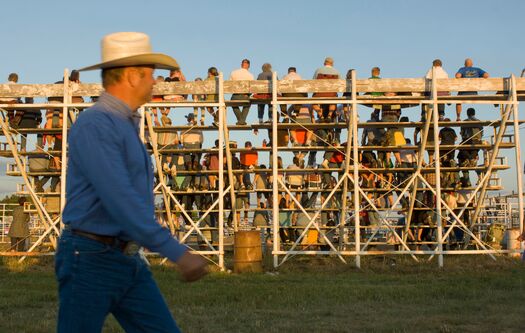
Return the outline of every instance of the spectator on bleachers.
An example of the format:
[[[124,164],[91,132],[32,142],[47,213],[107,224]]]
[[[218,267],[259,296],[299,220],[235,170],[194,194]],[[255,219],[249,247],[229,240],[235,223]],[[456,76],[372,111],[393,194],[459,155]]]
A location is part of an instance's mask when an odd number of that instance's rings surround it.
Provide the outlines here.
[[[207,73],[207,77],[204,81],[211,81],[216,82],[216,78],[218,77],[219,73],[216,67],[210,67]],[[217,127],[218,127],[219,121],[218,108],[217,110],[213,107],[208,106],[207,108],[208,112],[212,115],[213,119],[213,125]],[[205,100],[206,102],[217,103],[218,101],[218,95],[216,94],[207,94]]]
[[[426,147],[428,152],[429,160],[429,164],[433,163],[434,159],[434,152],[433,147],[434,149],[434,128],[432,123],[431,121],[429,128],[426,143]],[[414,139],[416,143],[416,144],[420,145],[423,141],[423,135],[424,137],[423,129],[425,126],[426,119],[424,116],[421,120],[422,124],[421,127],[416,127],[415,131],[414,132]],[[444,117],[440,114],[438,121],[443,121]],[[418,138],[418,134],[421,136],[419,141]]]
[[[455,145],[457,137],[457,135],[454,129],[448,126],[446,126],[441,129],[439,133],[440,145]],[[440,149],[440,159],[443,166],[451,166],[449,162],[455,160],[455,149]],[[451,121],[448,117],[443,120],[445,122],[449,122]]]
[[[244,58],[241,63],[241,68],[235,70],[231,72],[229,80],[254,80],[253,74],[249,72],[250,64],[250,60]],[[237,125],[247,125],[246,121],[249,111],[250,105],[248,101],[247,104],[243,105],[241,110],[237,105],[232,107],[232,108],[237,120]],[[251,94],[232,94],[231,100],[249,100]]]
[[[165,82],[186,82],[186,79],[180,68],[170,70],[170,75],[165,80]],[[168,94],[170,95],[164,95],[164,98],[163,96],[165,102],[181,102],[185,100],[186,99],[186,95],[173,94]],[[167,112],[169,112],[170,108],[167,108]]]
[[[0,98],[0,104],[12,104],[19,103],[20,100],[18,98],[12,97],[4,97]],[[18,83],[19,77],[17,73],[10,73],[8,76],[7,82],[4,84],[10,84],[8,85],[16,84]]]
[[[286,174],[285,176],[288,187],[292,192],[295,191],[295,197],[299,203],[301,199],[301,192],[297,191],[302,189],[304,185],[304,173],[300,171],[304,169],[304,164],[301,168],[301,162],[298,157],[294,156],[293,159],[293,163],[288,166],[286,170]],[[290,201],[290,196],[286,193],[286,199],[290,204],[290,208],[294,208],[296,202]]]
[[[17,127],[23,129],[26,128],[38,128],[42,121],[42,114],[40,109],[34,108],[28,108],[24,110],[17,110],[17,113],[21,113],[20,117],[20,121]],[[20,138],[21,146],[20,150],[23,152],[26,151],[27,141],[27,134],[21,134],[21,140]],[[37,133],[37,138],[36,147],[42,147],[43,142],[43,137],[41,133]],[[25,97],[25,104],[33,104],[33,97]]]
[[[432,66],[425,75],[425,79],[432,79],[432,74],[434,69],[435,79],[448,79],[449,77],[448,73],[443,69],[442,65],[442,61],[439,59],[435,59],[432,64]],[[445,116],[445,104],[438,104],[438,114]],[[428,108],[430,104],[422,104],[421,113],[422,111],[422,116],[426,115]],[[447,96],[451,94],[447,91],[438,91],[436,96]]]
[[[169,108],[159,107],[152,107],[151,109],[153,116],[153,120],[154,126],[160,126],[161,124],[158,118],[159,116],[159,110],[161,114],[161,116],[167,115],[169,112]],[[164,101],[164,99],[162,95],[153,95],[151,101],[153,103],[159,103]],[[156,83],[160,83],[165,82],[165,78],[160,75],[155,78]]]
[[[466,79],[475,78],[488,78],[490,74],[482,69],[477,67],[473,67],[473,63],[472,59],[468,58],[464,62],[464,67],[460,68],[455,75],[456,78],[468,78]],[[462,104],[456,104],[456,111],[457,121],[460,121],[461,119]],[[477,91],[460,91],[457,96],[464,95],[477,95]]]
[[[288,73],[281,79],[284,80],[288,80],[293,81],[298,80],[302,80],[302,78],[297,72],[297,71],[296,67],[289,67],[288,69]],[[308,97],[308,93],[284,93],[283,92],[282,97],[289,98],[303,98]],[[301,105],[299,104],[294,104],[289,107],[287,111],[289,115],[293,118],[294,114],[298,113]]]
[[[326,57],[324,61],[324,66],[317,69],[313,75],[313,79],[340,79],[342,78],[339,72],[333,66],[335,61],[330,57]],[[321,104],[320,107],[322,110],[322,122],[333,122],[334,114],[337,108],[337,104]],[[319,92],[313,94],[313,97],[330,98],[335,98],[338,96],[337,92]]]
[[[193,113],[189,113],[186,117],[188,122],[187,126],[191,126],[189,129],[181,131],[181,141],[184,149],[201,149],[203,141],[203,131],[193,127],[196,126],[196,121]],[[200,162],[202,152],[190,152],[188,153],[184,153],[184,159],[186,170],[192,170],[194,161]]]
[[[80,78],[80,72],[77,70],[72,70],[70,74],[69,79],[70,84],[75,84],[77,85],[81,83]],[[72,103],[84,103],[84,98],[81,96],[77,96],[79,95],[75,96],[72,96]]]
[[[194,106],[193,108],[194,112],[194,116],[196,120],[198,117],[199,109],[201,112],[200,125],[204,127],[205,119],[205,107],[203,106]],[[206,96],[203,94],[192,94],[192,98],[194,102],[201,102],[205,101]],[[202,78],[198,77],[195,80],[195,82],[203,82]]]
[[[266,205],[264,202],[260,202],[259,204],[258,202],[258,209],[255,211],[253,221],[253,226],[259,228],[263,228],[266,232],[266,227],[268,226],[269,222],[269,215],[267,210],[266,209]]]
[[[285,182],[283,169],[284,169],[282,157],[278,155],[277,159],[278,179],[277,184],[279,190],[278,193],[278,197],[277,202],[280,202],[282,195],[282,188],[283,190],[281,183]],[[268,172],[268,188],[273,188],[273,183],[274,181],[272,172]],[[268,193],[268,202],[271,203],[273,202],[272,195],[271,193]],[[272,165],[272,158],[270,158],[270,170],[273,166]]]
[[[257,205],[259,207],[261,202],[263,202],[262,199],[266,200],[269,196],[263,191],[269,188],[268,183],[268,173],[267,171],[263,171],[261,172],[255,173],[253,183],[253,187],[256,191]],[[266,170],[266,165],[262,164],[258,167],[262,170]]]
[[[385,132],[384,128],[376,127],[365,127],[362,132],[361,145],[364,146],[379,146],[383,145],[384,135],[385,137]],[[379,110],[373,110],[369,120],[367,120],[367,123],[375,123],[380,122],[379,115]]]
[[[19,119],[15,119],[15,110],[8,107],[7,112],[7,117],[9,121],[10,126],[17,128]],[[4,98],[0,98],[0,104],[15,104],[20,103],[20,99],[13,97],[2,97]],[[11,84],[17,84],[19,78],[17,73],[10,73],[8,76],[8,80],[5,84],[13,85]]]
[[[284,76],[282,80],[289,80],[293,81],[294,80],[302,80],[302,78],[297,72],[297,71],[296,67],[289,67],[287,71],[287,75]]]
[[[244,170],[243,175],[243,184],[248,190],[252,190],[252,183],[250,177],[250,171],[254,169],[258,164],[258,153],[256,149],[252,145],[251,141],[246,141],[244,148],[250,151],[244,151],[240,152],[240,158],[241,168]]]
[[[295,240],[294,233],[292,226],[291,216],[291,212],[287,210],[289,207],[288,203],[284,197],[279,200],[279,222],[280,226],[279,231],[281,242],[285,243],[289,243]]]
[[[272,123],[272,111],[271,104],[265,104],[260,102],[257,106],[258,110],[258,120],[261,125],[264,121],[264,113],[266,105],[268,106],[268,123]],[[264,63],[262,66],[262,72],[258,75],[257,80],[265,80],[272,81],[272,66],[268,63]],[[257,93],[253,95],[253,99],[270,100],[272,97],[271,93]]]
[[[462,139],[462,143],[463,148],[460,149],[458,155],[458,162],[461,167],[473,167],[477,166],[479,155],[479,148],[468,148],[469,145],[476,145],[482,143],[483,131],[483,127],[478,124],[469,124],[469,122],[480,122],[475,116],[475,108],[470,108],[466,110],[468,118],[466,119],[461,127],[460,134]],[[470,184],[469,171],[463,171],[463,176]]]
[[[161,132],[157,134],[157,143],[159,152],[163,152],[165,150],[178,150],[180,143],[179,136],[177,131],[170,131],[168,132]],[[163,172],[168,176],[168,182],[171,186],[176,187],[175,178],[177,174],[177,169],[176,162],[178,159],[179,155],[173,152],[169,152],[162,155],[162,160],[161,160]],[[167,127],[171,126],[172,122],[170,118],[164,115],[161,118],[161,125]]]
[[[304,128],[291,128],[289,132],[290,132],[290,139],[294,147],[307,147],[311,145],[314,132],[309,128]],[[315,121],[311,105],[306,104],[304,105],[297,105],[299,110],[290,117],[293,122],[299,124],[310,124]],[[296,156],[300,159],[303,159],[307,152],[308,151],[294,151],[294,156]]]
[[[403,168],[414,168],[416,167],[417,159],[416,151],[412,148],[411,149],[412,144],[410,139],[409,138],[405,138],[406,143],[405,146],[406,148],[399,151],[401,162],[400,167]],[[401,180],[400,183],[404,181],[408,176],[410,172],[407,172]]]
[[[219,145],[219,139],[215,140],[215,146],[212,148],[218,150],[215,152],[211,152],[205,155],[204,162],[208,171],[212,171],[215,173],[210,173],[208,174],[208,178],[210,189],[211,190],[215,190],[218,186],[218,175],[217,173],[219,169],[219,157],[218,153]]]

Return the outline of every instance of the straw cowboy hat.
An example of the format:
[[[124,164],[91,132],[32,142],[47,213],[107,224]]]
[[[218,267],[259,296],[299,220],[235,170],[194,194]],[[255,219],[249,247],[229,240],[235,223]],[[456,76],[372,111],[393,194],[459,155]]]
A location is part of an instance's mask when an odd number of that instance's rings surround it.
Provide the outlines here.
[[[173,58],[167,55],[158,53],[153,53],[148,35],[138,32],[118,32],[104,36],[101,42],[101,57],[103,62],[90,66],[79,69],[82,71],[120,67],[147,65],[151,65],[159,69],[174,69],[179,67],[177,61]]]

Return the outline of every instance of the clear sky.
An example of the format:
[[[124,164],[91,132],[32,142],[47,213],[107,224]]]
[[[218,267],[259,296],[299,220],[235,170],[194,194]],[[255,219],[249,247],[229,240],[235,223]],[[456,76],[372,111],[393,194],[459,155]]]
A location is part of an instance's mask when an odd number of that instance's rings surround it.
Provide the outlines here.
[[[0,81],[11,72],[18,72],[21,83],[50,83],[61,79],[64,68],[73,69],[100,62],[100,40],[105,34],[118,31],[141,31],[149,34],[155,51],[166,53],[176,58],[188,80],[205,76],[208,67],[215,66],[227,76],[230,71],[238,67],[242,58],[249,58],[252,62],[252,72],[257,76],[263,63],[270,62],[281,77],[292,64],[305,79],[310,77],[326,56],[334,57],[336,67],[343,74],[350,68],[356,69],[360,78],[368,77],[371,66],[381,66],[383,77],[422,77],[434,58],[440,58],[451,77],[467,57],[473,58],[474,64],[489,72],[492,77],[508,76],[512,73],[518,75],[525,66],[525,46],[520,37],[524,27],[525,1],[452,0],[430,1],[329,1],[284,0],[246,1],[188,1],[148,0],[35,1],[17,0],[2,3],[1,38],[3,46],[0,56]],[[13,190],[13,185],[17,180],[0,177],[0,194]],[[99,72],[88,72],[81,75],[82,82],[99,82]],[[479,119],[494,118],[494,108],[485,107],[478,110]],[[505,175],[505,186],[509,189],[516,188],[515,175]],[[419,108],[411,108],[404,113],[414,120],[419,119]],[[248,121],[253,121],[256,116],[256,108],[252,107]],[[447,107],[447,116],[454,117],[453,107]],[[184,119],[180,114],[173,117],[175,121]]]

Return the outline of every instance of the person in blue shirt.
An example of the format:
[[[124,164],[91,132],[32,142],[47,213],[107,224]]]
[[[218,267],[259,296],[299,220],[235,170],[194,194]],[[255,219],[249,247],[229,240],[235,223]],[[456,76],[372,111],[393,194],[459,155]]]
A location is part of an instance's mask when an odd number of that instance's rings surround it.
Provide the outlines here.
[[[473,63],[472,59],[468,58],[464,62],[464,67],[459,69],[455,76],[457,78],[488,78],[489,74],[482,69],[477,67],[473,67]],[[462,104],[456,104],[456,109],[457,121],[461,121]],[[458,96],[461,95],[477,95],[477,92],[473,91],[462,91],[458,92]]]
[[[142,33],[124,32],[106,35],[102,41],[102,63],[81,70],[102,69],[102,83],[104,90],[96,104],[82,113],[70,130],[66,204],[63,213],[64,228],[60,237],[55,259],[59,296],[59,307],[57,332],[101,332],[107,314],[112,313],[126,332],[180,332],[164,300],[140,251],[141,246],[158,253],[177,263],[185,281],[195,281],[206,274],[206,260],[200,256],[192,254],[156,221],[154,212],[153,175],[151,160],[138,134],[140,119],[137,108],[151,99],[154,83],[153,73],[155,68],[170,69],[178,67],[177,61],[169,56],[152,52],[148,36]]]

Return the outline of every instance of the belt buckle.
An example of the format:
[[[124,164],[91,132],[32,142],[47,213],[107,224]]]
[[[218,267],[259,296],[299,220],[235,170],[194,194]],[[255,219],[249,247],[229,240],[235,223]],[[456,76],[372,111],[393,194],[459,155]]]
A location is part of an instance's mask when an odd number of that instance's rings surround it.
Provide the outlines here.
[[[140,251],[141,248],[139,244],[133,241],[129,241],[125,246],[122,251],[123,253],[124,254],[128,256],[132,256],[136,254]]]

